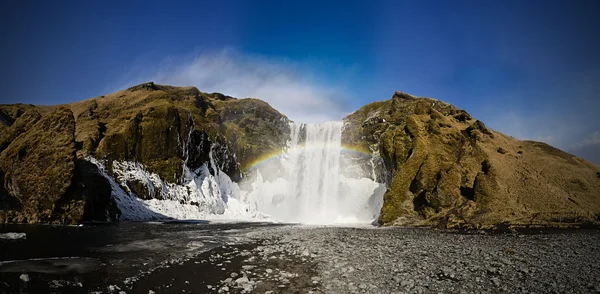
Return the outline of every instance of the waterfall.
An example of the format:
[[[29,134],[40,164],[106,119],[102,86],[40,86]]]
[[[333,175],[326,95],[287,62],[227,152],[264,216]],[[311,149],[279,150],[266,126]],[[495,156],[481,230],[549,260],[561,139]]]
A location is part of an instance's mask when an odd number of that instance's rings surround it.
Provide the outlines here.
[[[381,206],[385,185],[376,182],[367,177],[355,178],[348,178],[341,174],[342,150],[341,138],[342,130],[342,122],[327,122],[319,124],[290,124],[291,133],[289,145],[284,155],[280,157],[278,162],[258,168],[257,175],[252,184],[251,198],[256,204],[257,210],[268,214],[282,221],[322,224],[346,222],[361,222],[370,221],[377,217]],[[262,174],[273,174],[273,169],[277,169],[276,176],[269,179],[263,179]]]
[[[290,123],[290,138],[282,154],[265,161],[253,170],[239,184],[232,181],[222,169],[227,159],[227,152],[219,152],[219,148],[227,148],[219,143],[213,143],[208,154],[209,161],[192,171],[187,166],[189,151],[187,144],[191,141],[191,129],[186,140],[180,138],[184,158],[183,173],[180,183],[168,183],[139,163],[126,161],[112,161],[113,177],[109,176],[103,162],[92,157],[86,158],[96,165],[111,184],[113,198],[121,210],[123,220],[144,220],[169,217],[179,219],[260,219],[311,224],[354,223],[369,222],[377,217],[382,205],[385,185],[374,181],[374,170],[368,171],[356,167],[365,166],[352,161],[352,156],[346,156],[342,147],[342,122],[327,122],[319,124],[300,124]],[[131,183],[145,187],[148,195],[137,195]],[[215,153],[224,153],[225,158],[218,158]]]
[[[341,122],[332,122],[330,123],[305,125],[306,136],[304,146],[300,146],[298,142],[293,142],[290,151],[290,167],[288,181],[294,184],[288,186],[288,197],[293,202],[298,204],[299,214],[303,215],[310,214],[315,220],[327,218],[336,212],[339,186],[339,174],[341,151]],[[293,125],[294,133],[299,133],[301,125]]]

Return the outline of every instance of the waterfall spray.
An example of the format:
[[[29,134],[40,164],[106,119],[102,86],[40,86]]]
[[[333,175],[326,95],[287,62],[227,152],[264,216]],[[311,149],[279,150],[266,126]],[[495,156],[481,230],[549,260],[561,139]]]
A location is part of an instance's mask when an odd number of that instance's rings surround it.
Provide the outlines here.
[[[274,165],[262,166],[256,170],[258,175],[253,180],[251,194],[258,210],[273,216],[277,219],[284,221],[321,224],[345,222],[363,222],[370,221],[378,215],[381,206],[384,184],[377,183],[366,175],[360,178],[349,178],[342,175],[341,170],[342,146],[341,142],[342,122],[329,122],[320,124],[290,124],[290,142],[286,152],[282,155],[277,163],[277,168],[283,167],[283,172],[276,178],[267,180],[263,179],[261,172],[270,172]]]

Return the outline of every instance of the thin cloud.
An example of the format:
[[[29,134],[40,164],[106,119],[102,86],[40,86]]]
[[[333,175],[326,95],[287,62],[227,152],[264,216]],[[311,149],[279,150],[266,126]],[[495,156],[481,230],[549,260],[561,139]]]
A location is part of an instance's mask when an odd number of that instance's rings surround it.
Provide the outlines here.
[[[503,112],[492,115],[483,116],[488,118],[486,124],[492,128],[503,133],[514,137],[521,140],[533,140],[547,143],[559,148],[565,149],[569,147],[572,133],[570,124],[566,122],[557,120],[555,115],[550,114],[524,115],[516,111]]]
[[[573,144],[572,149],[574,149],[574,150],[583,148],[587,146],[594,145],[600,145],[600,131],[595,131],[597,132],[592,133],[589,137],[585,138],[580,142]]]
[[[138,66],[128,75],[134,77],[127,79],[129,85],[151,80],[161,84],[185,86],[194,86],[204,92],[218,92],[238,98],[252,97],[261,99],[269,103],[273,107],[294,121],[310,123],[341,119],[353,109],[348,109],[350,97],[343,86],[319,83],[317,75],[305,66],[282,58],[268,58],[256,55],[245,54],[229,49],[225,49],[215,52],[202,52],[186,58],[175,58],[166,59],[154,68],[147,68],[143,66]]]
[[[585,131],[582,127],[583,123],[572,119],[572,118],[549,113],[540,113],[536,115],[524,115],[518,112],[512,111],[504,113],[500,113],[494,116],[490,116],[488,126],[496,130],[521,140],[531,140],[543,142],[600,165],[600,131],[591,132],[586,135]]]
[[[578,156],[600,165],[600,131],[596,131],[586,138],[585,138],[580,142],[573,144],[572,148],[569,151]]]

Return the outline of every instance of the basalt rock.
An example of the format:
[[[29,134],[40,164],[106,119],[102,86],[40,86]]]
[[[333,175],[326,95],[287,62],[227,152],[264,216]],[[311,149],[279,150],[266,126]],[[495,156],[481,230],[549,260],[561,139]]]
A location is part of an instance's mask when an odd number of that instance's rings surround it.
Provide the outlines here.
[[[96,165],[84,159],[80,158],[76,160],[74,173],[71,184],[64,197],[57,202],[56,217],[61,223],[96,222],[100,222],[115,221],[119,219],[120,211],[111,195],[111,187],[109,182],[101,173]],[[69,208],[75,206],[77,207],[77,215],[73,214]]]
[[[583,223],[595,223],[600,212],[600,182],[594,176],[598,166],[543,143],[530,141],[520,141],[489,129],[481,121],[473,119],[468,113],[451,105],[435,99],[421,98],[397,91],[390,100],[368,104],[344,119],[343,143],[364,150],[382,158],[387,172],[387,188],[379,220],[382,225],[407,225],[487,227],[500,223],[511,224],[552,224],[568,222]]]

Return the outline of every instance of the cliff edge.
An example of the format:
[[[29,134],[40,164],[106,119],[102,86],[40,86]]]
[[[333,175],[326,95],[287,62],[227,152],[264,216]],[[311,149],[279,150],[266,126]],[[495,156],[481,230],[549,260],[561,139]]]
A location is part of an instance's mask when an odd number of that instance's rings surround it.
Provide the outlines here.
[[[499,224],[523,225],[598,224],[600,220],[600,187],[599,166],[540,142],[521,141],[490,129],[482,122],[472,117],[465,111],[438,100],[418,97],[397,91],[390,100],[368,104],[344,119],[345,125],[343,136],[344,143],[372,152],[382,157],[387,173],[388,188],[384,196],[384,204],[378,221],[384,225],[413,225],[486,228]]]

